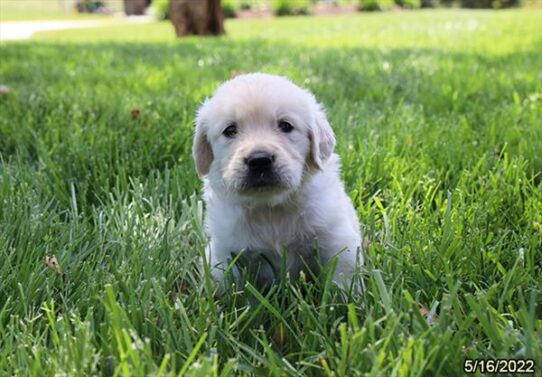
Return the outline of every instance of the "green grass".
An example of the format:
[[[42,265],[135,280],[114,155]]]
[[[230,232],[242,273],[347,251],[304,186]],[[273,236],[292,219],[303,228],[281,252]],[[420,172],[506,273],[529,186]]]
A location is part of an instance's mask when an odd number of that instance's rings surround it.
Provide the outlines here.
[[[186,372],[194,376],[228,375],[413,376],[461,375],[465,358],[535,358],[538,375],[542,369],[542,94],[540,70],[542,34],[540,13],[520,11],[426,11],[324,18],[299,18],[227,22],[228,36],[220,39],[192,38],[175,41],[169,24],[134,25],[42,34],[39,41],[4,43],[0,51],[0,81],[12,90],[0,98],[0,292],[0,370],[9,375],[166,375]],[[215,299],[211,282],[196,275],[195,264],[203,248],[201,185],[195,174],[190,151],[194,114],[198,104],[235,71],[263,71],[286,75],[314,92],[325,105],[337,135],[345,182],[369,241],[363,273],[367,288],[362,298],[345,297],[322,276],[315,284],[283,284],[264,296],[249,286]],[[63,272],[45,266],[45,258],[55,255]],[[130,116],[134,107],[142,112],[137,120]],[[420,305],[431,311],[429,322]]]

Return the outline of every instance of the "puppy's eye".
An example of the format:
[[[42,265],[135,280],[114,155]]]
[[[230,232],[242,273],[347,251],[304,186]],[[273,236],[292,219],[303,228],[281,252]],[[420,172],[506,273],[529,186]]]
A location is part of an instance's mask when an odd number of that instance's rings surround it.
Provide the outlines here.
[[[229,138],[233,138],[237,133],[237,125],[234,123],[225,128],[224,131],[222,133],[225,137]]]
[[[294,128],[289,122],[285,121],[280,121],[278,125],[281,131],[285,133],[290,133]]]

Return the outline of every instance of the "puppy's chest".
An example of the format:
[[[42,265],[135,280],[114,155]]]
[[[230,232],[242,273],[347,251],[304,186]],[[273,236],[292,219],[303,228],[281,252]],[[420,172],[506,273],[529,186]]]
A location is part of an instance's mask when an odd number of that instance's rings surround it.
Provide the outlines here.
[[[247,211],[239,216],[232,224],[234,230],[234,234],[239,235],[239,240],[243,248],[250,248],[259,250],[272,249],[279,252],[283,248],[291,249],[293,251],[303,252],[311,248],[315,234],[308,220],[303,213],[266,211],[252,212]]]

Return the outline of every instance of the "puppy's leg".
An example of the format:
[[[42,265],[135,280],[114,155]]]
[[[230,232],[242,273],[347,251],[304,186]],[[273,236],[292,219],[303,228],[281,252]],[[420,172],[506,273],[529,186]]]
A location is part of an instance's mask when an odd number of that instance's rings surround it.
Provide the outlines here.
[[[362,262],[361,257],[361,252],[359,246],[356,250],[352,251],[348,249],[343,251],[337,255],[337,263],[336,268],[334,272],[333,281],[340,286],[345,289],[349,289],[353,284],[356,291],[360,288],[356,278],[356,273],[359,268]]]
[[[205,260],[206,266],[203,268],[208,268],[212,278],[216,282],[220,285],[220,289],[223,291],[225,287],[225,272],[227,271],[229,262],[227,253],[219,248],[211,241],[207,246],[205,252]]]
[[[336,284],[345,289],[349,289],[352,284],[358,285],[355,278],[356,272],[363,263],[363,257],[361,252],[360,239],[360,235],[354,232],[349,235],[342,235],[342,237],[337,237],[337,234],[331,233],[321,235],[321,239],[319,244],[322,263],[327,266],[333,262],[336,257],[336,264],[334,272],[333,280]]]

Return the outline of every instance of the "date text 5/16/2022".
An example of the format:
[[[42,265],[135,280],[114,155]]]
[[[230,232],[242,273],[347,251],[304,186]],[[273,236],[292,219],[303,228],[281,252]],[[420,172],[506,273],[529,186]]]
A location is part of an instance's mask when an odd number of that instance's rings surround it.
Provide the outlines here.
[[[464,372],[468,374],[473,374],[477,372],[484,373],[499,373],[497,374],[506,373],[529,374],[535,374],[535,364],[533,359],[465,359],[463,367]]]

